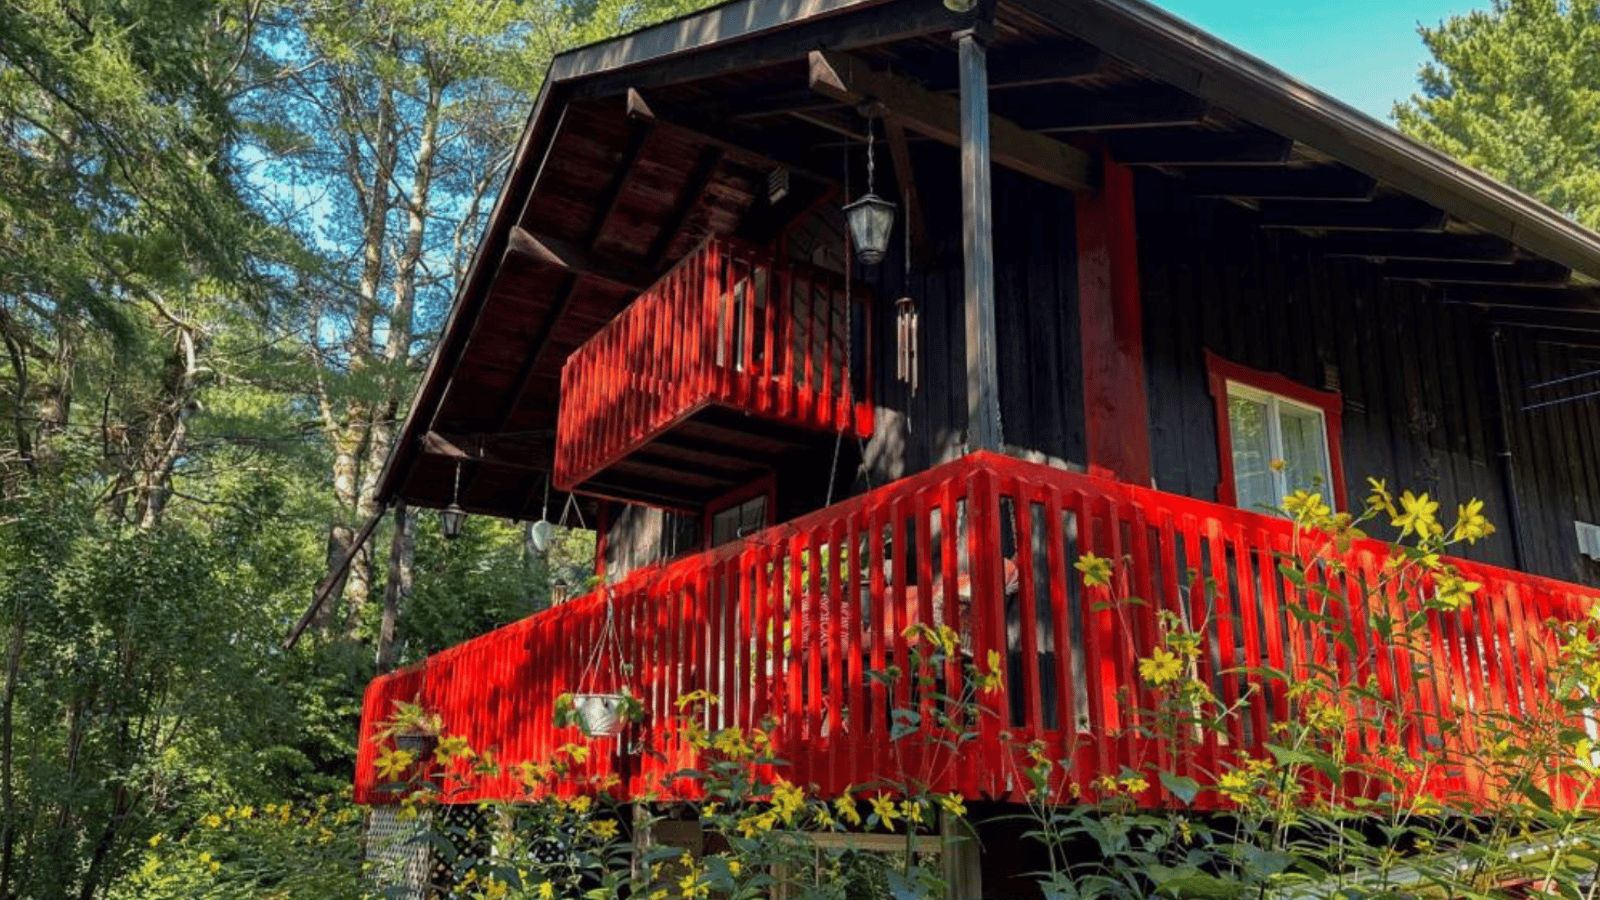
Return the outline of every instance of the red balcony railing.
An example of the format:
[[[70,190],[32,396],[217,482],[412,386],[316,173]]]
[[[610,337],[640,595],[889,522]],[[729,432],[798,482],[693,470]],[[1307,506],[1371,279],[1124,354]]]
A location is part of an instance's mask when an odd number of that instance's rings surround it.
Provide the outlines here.
[[[1367,590],[1386,566],[1385,545],[1360,540],[1341,555],[1348,575],[1323,574],[1302,585],[1280,572],[1279,561],[1314,546],[1334,552],[1285,520],[980,452],[722,547],[646,570],[613,587],[498,630],[372,683],[367,695],[357,779],[360,799],[377,801],[373,731],[394,700],[418,698],[441,713],[448,728],[508,762],[541,759],[578,734],[551,724],[556,695],[576,689],[610,610],[627,670],[628,689],[643,698],[647,719],[632,739],[638,750],[619,768],[616,739],[603,739],[580,776],[620,773],[629,794],[684,792],[670,777],[697,758],[677,729],[675,698],[700,689],[724,698],[700,723],[705,728],[770,724],[777,756],[790,762],[786,777],[829,793],[906,774],[972,798],[1019,798],[1019,745],[1040,741],[1051,758],[1069,760],[1057,797],[1092,796],[1095,776],[1156,765],[1210,784],[1243,754],[1265,756],[1273,725],[1305,707],[1285,688],[1325,671],[1390,703],[1337,697],[1352,759],[1383,766],[1384,751],[1402,747],[1412,759],[1439,752],[1463,761],[1407,775],[1411,788],[1479,800],[1494,794],[1473,731],[1452,724],[1499,715],[1535,716],[1559,707],[1548,672],[1556,637],[1546,622],[1582,617],[1595,598],[1585,588],[1475,563],[1455,562],[1481,589],[1461,611],[1425,610],[1416,598]],[[927,709],[913,678],[885,681],[866,674],[910,666],[906,625],[944,624],[960,633],[962,648],[929,683],[950,695],[966,685],[965,658],[984,668],[993,650],[1007,671],[975,741],[959,762],[914,737],[892,740],[890,709]],[[1186,623],[1200,638],[1196,676],[1226,705],[1250,699],[1222,730],[1155,733],[1147,716],[1159,702],[1137,664],[1160,645],[1163,620]],[[1088,552],[1119,562],[1112,588],[1085,588],[1073,563]],[[1410,651],[1401,652],[1374,622],[1373,604],[1420,625]],[[518,788],[508,777],[478,779],[463,797],[515,796]],[[1143,803],[1171,802],[1154,778]],[[1570,802],[1574,785],[1554,782],[1543,789]],[[1345,792],[1378,790],[1351,782]],[[613,671],[604,689],[621,688]]]
[[[771,421],[811,430],[866,435],[871,430],[870,320],[860,307],[869,299],[864,287],[849,289],[842,275],[812,266],[772,260],[757,250],[731,241],[709,239],[570,356],[563,370],[554,470],[557,487],[574,488],[708,406],[716,405]]]

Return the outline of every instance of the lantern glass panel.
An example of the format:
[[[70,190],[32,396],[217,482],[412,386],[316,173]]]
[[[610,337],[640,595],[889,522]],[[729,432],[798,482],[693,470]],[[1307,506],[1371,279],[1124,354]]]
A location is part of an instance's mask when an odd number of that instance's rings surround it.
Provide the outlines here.
[[[876,265],[884,258],[895,219],[896,205],[872,193],[868,193],[844,209],[858,261],[865,265]]]

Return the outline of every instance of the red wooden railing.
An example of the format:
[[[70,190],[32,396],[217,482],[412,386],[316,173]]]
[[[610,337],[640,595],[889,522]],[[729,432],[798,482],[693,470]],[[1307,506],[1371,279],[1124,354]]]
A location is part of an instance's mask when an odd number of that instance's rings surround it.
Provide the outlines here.
[[[815,430],[870,434],[872,420],[870,372],[871,320],[861,308],[870,298],[859,284],[848,290],[843,276],[814,266],[773,260],[757,250],[728,240],[708,240],[570,356],[563,370],[554,473],[557,487],[571,489],[708,405],[717,404],[754,415]],[[853,367],[865,378],[852,388]],[[852,341],[851,332],[858,325],[864,337]]]
[[[1350,576],[1326,578],[1328,591],[1305,590],[1279,573],[1278,558],[1318,544],[1285,520],[980,452],[733,543],[637,573],[627,581],[488,634],[372,683],[367,696],[357,779],[358,798],[378,802],[372,731],[393,700],[417,698],[443,715],[447,728],[508,762],[540,759],[579,734],[551,725],[555,697],[576,688],[610,610],[630,674],[605,676],[642,697],[648,715],[621,770],[616,739],[603,739],[581,776],[620,772],[628,794],[683,792],[669,776],[697,759],[678,731],[674,699],[700,689],[725,698],[702,716],[703,727],[771,725],[776,755],[790,764],[785,776],[828,793],[905,776],[972,798],[1019,798],[1019,747],[1038,740],[1052,759],[1068,759],[1057,797],[1092,797],[1094,777],[1156,766],[1208,784],[1245,754],[1264,756],[1272,725],[1296,711],[1283,679],[1268,678],[1267,668],[1303,683],[1321,666],[1400,705],[1400,715],[1376,716],[1374,704],[1341,699],[1346,739],[1356,762],[1381,760],[1385,748],[1402,747],[1412,759],[1443,750],[1463,759],[1482,755],[1470,729],[1455,730],[1449,722],[1547,712],[1553,704],[1547,672],[1555,637],[1545,622],[1583,616],[1594,596],[1573,585],[1462,560],[1455,564],[1483,589],[1459,612],[1426,611],[1415,656],[1399,652],[1370,624],[1373,602],[1398,615],[1418,611],[1417,602],[1357,589],[1357,576],[1376,580],[1385,563],[1385,545],[1359,540],[1343,556]],[[910,664],[905,627],[914,622],[948,625],[961,635],[963,647],[931,683],[950,694],[967,685],[963,657],[983,668],[994,650],[1006,668],[1004,687],[982,697],[991,712],[959,761],[913,737],[891,740],[890,709],[928,709],[911,678],[886,683],[865,674]],[[1197,675],[1224,704],[1252,698],[1223,730],[1153,736],[1148,716],[1159,700],[1136,666],[1160,644],[1162,611],[1201,635]],[[1495,790],[1479,765],[1422,770],[1408,777],[1415,789],[1483,800]],[[1112,588],[1085,589],[1073,563],[1088,552],[1120,562]],[[517,796],[512,778],[473,781],[464,797]],[[1141,803],[1172,802],[1153,777]],[[1544,789],[1570,801],[1572,784],[1546,784]],[[1378,788],[1350,781],[1341,790],[1358,793]],[[1143,603],[1107,602],[1130,595]]]

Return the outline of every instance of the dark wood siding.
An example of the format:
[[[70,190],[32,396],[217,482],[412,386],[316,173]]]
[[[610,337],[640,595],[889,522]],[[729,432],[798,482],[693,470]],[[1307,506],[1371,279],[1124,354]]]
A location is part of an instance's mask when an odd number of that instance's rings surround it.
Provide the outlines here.
[[[1443,289],[1387,280],[1367,261],[1323,258],[1302,235],[1256,228],[1251,212],[1231,205],[1190,199],[1158,175],[1140,181],[1138,213],[1154,476],[1159,489],[1214,500],[1219,476],[1215,413],[1202,355],[1207,349],[1242,365],[1285,375],[1314,388],[1338,388],[1344,399],[1342,449],[1348,486],[1347,508],[1361,506],[1370,476],[1438,497],[1445,522],[1453,522],[1455,504],[1477,496],[1502,531],[1470,555],[1510,567],[1516,560],[1508,491],[1497,433],[1500,422],[1491,325],[1477,308],[1447,302]],[[1584,393],[1584,382],[1530,392],[1528,385],[1597,368],[1568,351],[1537,344],[1510,328],[1503,343],[1511,442],[1527,570],[1565,579],[1594,581],[1594,570],[1578,554],[1572,521],[1600,516],[1600,456],[1593,441],[1600,433],[1600,406],[1589,399],[1523,412],[1529,403]]]
[[[876,291],[874,395],[878,412],[873,436],[865,450],[873,484],[914,473],[962,454],[967,417],[965,329],[959,193],[959,158],[950,148],[924,144],[914,149],[932,260],[912,263],[909,282],[905,274],[904,233],[897,228],[889,258],[861,275]],[[1081,367],[1076,300],[1074,197],[1069,193],[998,168],[993,178],[997,351],[1004,442],[1060,459],[1081,462],[1084,452]],[[920,383],[915,397],[895,376],[895,299],[908,293],[919,304],[921,337]]]

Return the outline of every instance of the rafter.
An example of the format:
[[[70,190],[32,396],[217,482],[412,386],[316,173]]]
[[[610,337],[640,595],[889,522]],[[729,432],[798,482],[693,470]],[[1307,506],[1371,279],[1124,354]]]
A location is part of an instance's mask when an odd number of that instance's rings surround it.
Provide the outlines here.
[[[507,254],[520,256],[562,269],[570,273],[599,280],[612,286],[632,292],[644,291],[655,279],[654,274],[644,268],[633,266],[607,255],[594,254],[552,237],[535,233],[523,227],[514,227],[507,248]]]
[[[852,105],[873,99],[882,104],[887,115],[895,117],[905,128],[954,147],[961,146],[960,107],[956,98],[932,92],[903,78],[873,71],[865,62],[845,54],[828,51],[811,51],[809,85],[821,94]],[[1089,158],[1082,150],[1024,129],[1003,117],[989,116],[991,151],[994,163],[1069,190],[1083,190],[1092,187]]]

